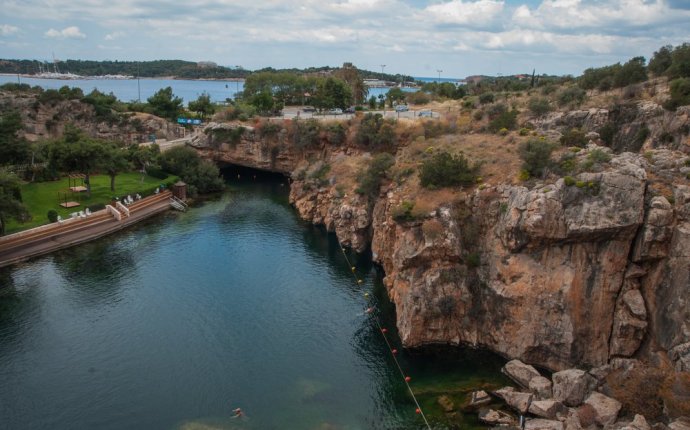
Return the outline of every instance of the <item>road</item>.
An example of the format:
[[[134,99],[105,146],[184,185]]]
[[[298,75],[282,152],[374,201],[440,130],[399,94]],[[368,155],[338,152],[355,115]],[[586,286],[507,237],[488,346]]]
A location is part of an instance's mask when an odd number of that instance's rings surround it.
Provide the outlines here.
[[[285,119],[293,119],[299,116],[300,119],[305,119],[312,118],[328,120],[339,119],[350,119],[355,115],[346,113],[337,115],[331,114],[321,115],[314,112],[302,112],[303,106],[288,106],[283,109],[283,115],[279,117],[273,117],[276,119],[280,118]],[[422,111],[429,112],[429,109],[414,109],[404,112],[396,112],[390,109],[386,109],[385,112],[382,110],[367,111],[366,113],[382,114],[385,118],[404,119],[420,119],[417,114]],[[440,115],[438,111],[431,111],[432,115],[432,118],[438,119]]]

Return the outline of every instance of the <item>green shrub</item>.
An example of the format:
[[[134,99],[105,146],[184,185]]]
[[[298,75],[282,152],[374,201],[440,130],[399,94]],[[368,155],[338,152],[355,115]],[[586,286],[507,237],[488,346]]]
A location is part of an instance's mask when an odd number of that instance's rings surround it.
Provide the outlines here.
[[[569,187],[574,185],[576,184],[576,180],[572,177],[570,176],[566,176],[562,179],[564,179],[564,184]]]
[[[488,93],[484,93],[479,96],[479,100],[480,104],[484,104],[493,103],[495,98],[494,94],[489,92]]]
[[[510,130],[514,129],[516,126],[518,111],[513,110],[502,113],[498,116],[489,122],[488,129],[492,132],[496,133],[503,128]]]
[[[572,128],[564,133],[561,137],[560,140],[561,145],[566,146],[572,146],[581,148],[586,146],[588,142],[587,138],[585,136],[585,132],[577,128]]]
[[[571,105],[577,106],[581,104],[585,100],[586,96],[586,91],[576,86],[573,86],[562,89],[557,96],[557,101],[560,106]]]
[[[473,113],[473,118],[477,121],[478,121],[482,120],[484,116],[484,112],[482,110],[478,110]]]
[[[165,179],[169,176],[167,172],[166,172],[162,169],[154,166],[150,166],[146,168],[146,174],[157,179]]]
[[[664,107],[670,110],[675,110],[677,107],[685,105],[690,105],[690,78],[679,78],[671,81],[669,85],[671,99],[664,104]]]
[[[355,141],[360,145],[372,148],[383,149],[393,147],[396,140],[393,125],[396,121],[389,119],[384,119],[381,114],[375,114],[367,113],[361,120],[355,136]]]
[[[52,209],[47,212],[47,216],[48,220],[52,223],[56,222],[58,218],[58,213],[56,210]]]
[[[528,128],[526,128],[522,127],[524,128],[520,128],[519,133],[520,136],[525,136],[529,135],[530,131]]]
[[[479,163],[472,164],[462,155],[454,156],[445,151],[437,153],[431,158],[423,162],[419,172],[420,183],[423,187],[430,188],[443,187],[459,185],[467,186],[475,183],[480,167]]]
[[[385,177],[387,172],[395,163],[395,158],[390,154],[384,152],[373,157],[369,162],[367,168],[362,170],[357,177],[358,185],[357,189],[355,191],[360,194],[372,197],[378,194],[381,182]]]
[[[105,204],[99,203],[95,204],[94,204],[87,206],[87,210],[88,208],[90,212],[96,212],[105,209]]]
[[[576,181],[575,186],[578,188],[583,188],[587,186],[587,183],[583,181]]]
[[[412,211],[415,205],[413,201],[403,200],[400,205],[395,208],[392,212],[392,216],[397,222],[401,222],[414,220],[414,215],[413,217]]]
[[[481,262],[481,258],[479,253],[475,252],[471,253],[469,253],[466,257],[466,263],[469,268],[475,268],[480,266]]]
[[[501,128],[498,132],[499,135],[504,136],[508,135],[509,131],[507,128]]]
[[[532,97],[528,102],[528,107],[531,112],[537,116],[542,116],[548,113],[552,110],[549,100],[545,98],[537,97]]]
[[[578,168],[579,164],[577,158],[574,153],[566,153],[562,155],[558,163],[559,168],[562,173],[570,173],[575,172]]]
[[[606,163],[610,161],[611,160],[611,156],[606,152],[601,149],[593,149],[588,155],[588,159],[590,160],[594,163]]]
[[[554,145],[545,140],[532,138],[520,145],[519,150],[519,154],[524,163],[522,167],[530,176],[541,177],[552,164],[551,155],[554,149]]]
[[[618,132],[618,127],[612,122],[607,122],[599,131],[600,137],[605,144],[605,145],[610,147],[613,143],[616,136]]]
[[[293,141],[296,147],[300,149],[311,148],[317,147],[320,143],[321,127],[321,122],[315,119],[311,118],[305,121],[297,120],[293,120]]]
[[[321,164],[311,172],[308,176],[309,179],[314,179],[320,181],[321,181],[325,180],[326,176],[332,167],[329,164],[325,163],[321,163]]]
[[[281,125],[275,122],[267,121],[263,121],[260,125],[257,130],[259,137],[263,138],[276,136],[280,131],[283,127]]]

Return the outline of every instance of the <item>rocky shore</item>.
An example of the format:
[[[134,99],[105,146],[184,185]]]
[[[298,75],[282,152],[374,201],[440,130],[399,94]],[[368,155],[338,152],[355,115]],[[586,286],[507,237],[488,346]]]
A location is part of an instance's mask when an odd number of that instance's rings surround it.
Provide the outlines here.
[[[687,137],[688,111],[680,109],[674,117],[642,102],[626,127],[649,127],[648,139],[637,149],[622,146],[615,150],[604,146],[596,130],[614,113],[603,111],[563,114],[540,122],[544,134],[558,133],[576,123],[589,133],[590,144],[574,156],[584,162],[593,152],[606,153],[610,160],[603,167],[565,178],[521,183],[485,183],[410,219],[399,216],[410,191],[395,180],[384,184],[373,200],[355,192],[355,186],[334,172],[317,178],[325,164],[336,166],[360,165],[371,156],[354,144],[336,146],[325,143],[314,149],[297,148],[288,137],[287,126],[270,140],[246,124],[241,139],[233,143],[217,138],[239,127],[233,123],[210,123],[206,135],[193,143],[204,156],[219,162],[284,173],[292,178],[290,200],[302,217],[335,233],[342,244],[361,252],[371,246],[374,260],[383,267],[389,296],[395,304],[398,330],[405,347],[435,344],[464,345],[483,348],[556,372],[552,378],[518,381],[524,390],[505,390],[492,393],[522,412],[539,418],[527,421],[529,428],[586,428],[591,425],[645,428],[645,420],[664,422],[678,430],[685,424],[675,419],[690,413],[687,406],[651,417],[628,416],[633,408],[604,387],[638,384],[648,373],[630,369],[656,369],[669,387],[658,386],[649,396],[658,396],[664,407],[679,398],[688,400],[690,361],[690,263],[690,193]],[[618,422],[619,403],[624,405],[626,423]],[[491,419],[502,420],[502,415],[490,413]]]

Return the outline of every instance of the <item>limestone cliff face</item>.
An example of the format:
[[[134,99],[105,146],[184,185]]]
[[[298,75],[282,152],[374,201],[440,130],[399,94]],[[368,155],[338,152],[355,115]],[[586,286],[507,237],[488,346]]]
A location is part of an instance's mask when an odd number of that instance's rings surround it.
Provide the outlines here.
[[[309,170],[296,174],[306,157],[318,160],[311,169],[317,171],[320,163],[354,155],[354,149],[321,147],[305,155],[278,138],[270,145],[250,132],[233,146],[212,148],[208,141],[199,143],[206,155],[217,160],[292,174],[290,199],[303,218],[337,233],[340,242],[361,252],[371,243],[374,258],[386,271],[384,282],[397,311],[397,325],[404,345],[412,347],[435,343],[476,345],[555,370],[578,366],[599,366],[616,357],[668,356],[678,370],[690,370],[690,187],[682,183],[689,170],[680,155],[663,149],[645,156],[629,153],[616,154],[602,171],[577,175],[575,183],[563,181],[533,186],[504,185],[481,187],[416,219],[398,216],[405,192],[395,182],[383,187],[378,198],[371,201],[349,190],[339,189],[333,178],[313,178]],[[673,190],[663,194],[651,188],[665,175]]]

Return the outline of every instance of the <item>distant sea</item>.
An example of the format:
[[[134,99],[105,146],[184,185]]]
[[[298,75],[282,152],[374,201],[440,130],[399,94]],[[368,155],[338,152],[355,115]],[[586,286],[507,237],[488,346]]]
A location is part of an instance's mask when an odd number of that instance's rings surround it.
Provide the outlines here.
[[[120,100],[126,102],[140,100],[144,101],[160,89],[170,86],[176,96],[181,97],[185,104],[196,99],[204,92],[209,93],[213,102],[222,102],[229,98],[233,98],[237,92],[243,91],[245,81],[204,80],[185,80],[148,78],[144,79],[79,79],[71,80],[31,78],[12,75],[0,75],[0,84],[20,82],[34,86],[40,86],[45,89],[58,89],[63,86],[80,87],[86,94],[95,88],[104,93],[112,93]],[[370,88],[368,96],[376,96],[387,93],[388,88]],[[438,81],[438,78],[428,77],[419,77],[415,79],[425,82]],[[440,82],[454,82],[458,79],[450,78],[441,78]],[[415,89],[404,89],[413,91]]]

